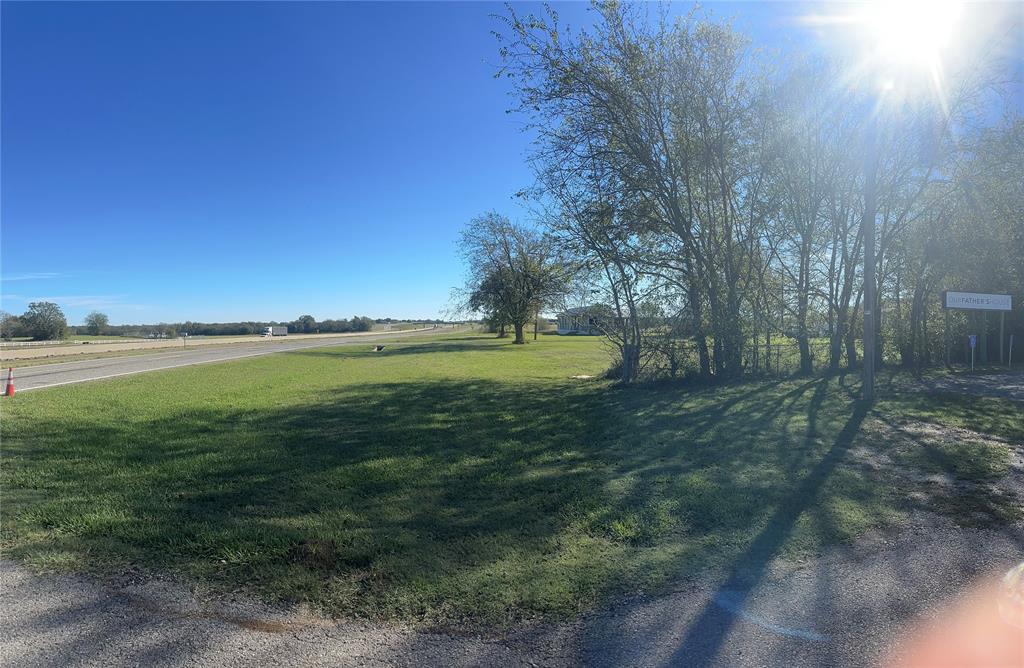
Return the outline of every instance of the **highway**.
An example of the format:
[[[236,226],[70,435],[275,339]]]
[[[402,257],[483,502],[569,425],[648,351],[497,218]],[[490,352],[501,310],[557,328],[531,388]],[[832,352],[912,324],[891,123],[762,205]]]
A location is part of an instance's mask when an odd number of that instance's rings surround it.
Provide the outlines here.
[[[251,343],[227,344],[221,347],[205,346],[192,349],[178,349],[172,352],[160,352],[56,363],[26,367],[22,369],[15,367],[15,382],[16,392],[42,389],[50,387],[187,366],[218,362],[310,348],[346,345],[370,345],[376,342],[408,339],[424,335],[441,333],[446,330],[428,329],[403,332],[382,332],[378,334],[344,335],[328,338],[304,339],[289,341],[285,338]],[[6,369],[2,378],[6,381]]]

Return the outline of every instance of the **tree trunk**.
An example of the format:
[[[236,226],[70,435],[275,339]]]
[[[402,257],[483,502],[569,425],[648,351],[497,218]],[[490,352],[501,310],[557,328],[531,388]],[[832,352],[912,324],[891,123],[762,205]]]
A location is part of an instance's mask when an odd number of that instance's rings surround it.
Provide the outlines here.
[[[798,328],[797,336],[800,360],[800,373],[806,375],[813,372],[813,365],[810,352],[808,337],[807,321],[809,306],[810,276],[810,239],[805,235],[801,245],[801,252],[798,282],[797,324]]]
[[[693,337],[698,351],[701,377],[708,380],[711,376],[711,362],[703,320],[703,312],[700,289],[696,278],[691,278],[688,293],[692,323],[694,333]]]
[[[835,325],[830,337],[830,350],[829,369],[834,372],[838,370],[840,365],[844,338],[847,330],[847,310],[845,306],[841,310],[837,309]]]
[[[520,323],[514,323],[515,338],[513,344],[525,344],[526,342],[524,332],[525,327],[525,323],[518,322]]]

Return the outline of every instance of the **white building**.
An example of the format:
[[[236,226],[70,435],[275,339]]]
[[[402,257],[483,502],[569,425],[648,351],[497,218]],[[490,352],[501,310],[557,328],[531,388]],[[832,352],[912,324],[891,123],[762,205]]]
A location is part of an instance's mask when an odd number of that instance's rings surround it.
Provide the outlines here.
[[[557,331],[559,335],[600,335],[604,333],[598,325],[598,314],[607,311],[607,307],[591,306],[569,309],[557,315]]]

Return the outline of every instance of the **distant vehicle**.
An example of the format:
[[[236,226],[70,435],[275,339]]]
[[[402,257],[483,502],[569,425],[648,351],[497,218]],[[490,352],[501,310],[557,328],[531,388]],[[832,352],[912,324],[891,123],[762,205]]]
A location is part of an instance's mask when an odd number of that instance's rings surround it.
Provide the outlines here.
[[[265,337],[274,336],[285,336],[288,334],[288,330],[287,326],[269,326],[264,328],[262,335]]]

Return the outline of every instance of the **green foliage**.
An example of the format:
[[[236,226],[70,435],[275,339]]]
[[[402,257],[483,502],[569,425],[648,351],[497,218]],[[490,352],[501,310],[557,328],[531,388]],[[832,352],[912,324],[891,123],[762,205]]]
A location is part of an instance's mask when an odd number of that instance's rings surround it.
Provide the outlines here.
[[[22,335],[23,326],[20,318],[4,311],[0,311],[0,338],[6,340],[10,340],[15,337]]]
[[[488,324],[503,333],[505,327],[510,326],[515,330],[515,344],[525,343],[525,326],[543,308],[554,303],[567,287],[568,275],[564,263],[560,261],[551,241],[533,229],[513,224],[504,216],[491,212],[471,220],[463,231],[460,243],[461,252],[468,265],[468,273],[464,308],[471,312],[483,314]]]
[[[365,316],[359,317],[353,316],[350,322],[351,331],[356,332],[364,332],[372,330],[374,324],[373,320]]]
[[[551,6],[531,15],[510,4],[501,19],[508,34],[498,36],[503,74],[510,79],[535,140],[530,162],[537,172],[536,200],[552,203],[544,222],[605,300],[624,323],[605,332],[620,352],[622,381],[628,382],[651,349],[668,346],[638,328],[640,302],[650,299],[684,327],[696,350],[700,376],[730,379],[753,371],[745,356],[751,342],[786,335],[797,340],[800,372],[856,366],[863,315],[866,193],[872,192],[876,302],[876,361],[919,365],[940,362],[945,314],[938,306],[941,289],[1010,293],[1019,304],[1024,284],[1024,119],[1007,97],[991,53],[972,53],[973,65],[945,70],[940,94],[913,90],[917,84],[902,80],[898,103],[867,86],[835,86],[850,66],[838,59],[794,52],[782,68],[763,56],[733,24],[696,7],[681,21],[653,21],[639,3],[597,2],[587,28],[567,30]],[[992,325],[981,334],[980,357],[999,347],[999,334]],[[1019,310],[1006,314],[1008,330],[1020,339],[1024,321]],[[808,340],[827,336],[827,354],[816,359]],[[1001,119],[992,113],[1002,101],[1008,111]],[[951,360],[965,359],[958,346]],[[961,338],[967,326],[953,323]]]
[[[36,340],[55,340],[64,338],[67,330],[67,323],[63,313],[57,304],[50,302],[31,302],[27,311],[20,318],[26,335],[30,336]]]
[[[86,316],[85,323],[88,334],[94,336],[98,336],[105,333],[109,325],[109,319],[107,315],[96,311],[93,311]]]
[[[292,323],[291,331],[295,333],[312,333],[316,331],[317,327],[317,321],[310,315],[303,315]]]

